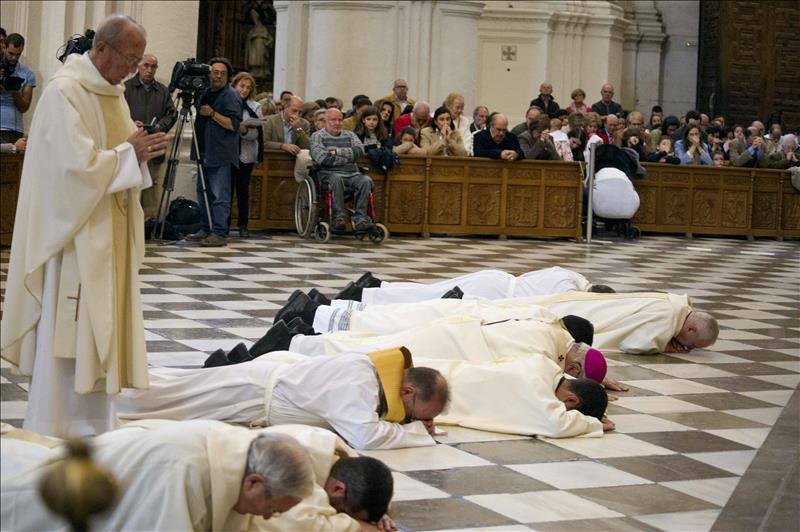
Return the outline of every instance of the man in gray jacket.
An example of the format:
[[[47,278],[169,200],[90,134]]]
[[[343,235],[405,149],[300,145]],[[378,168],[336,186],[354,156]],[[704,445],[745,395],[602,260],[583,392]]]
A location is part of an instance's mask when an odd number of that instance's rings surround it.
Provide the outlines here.
[[[329,108],[325,114],[326,123],[325,128],[314,133],[311,138],[310,153],[322,179],[327,179],[333,194],[333,231],[345,231],[344,214],[344,201],[345,191],[353,191],[355,212],[352,217],[353,229],[357,231],[367,231],[375,226],[367,213],[369,195],[372,189],[372,182],[370,178],[360,173],[356,162],[364,153],[363,145],[354,132],[342,129],[343,114],[337,108]]]

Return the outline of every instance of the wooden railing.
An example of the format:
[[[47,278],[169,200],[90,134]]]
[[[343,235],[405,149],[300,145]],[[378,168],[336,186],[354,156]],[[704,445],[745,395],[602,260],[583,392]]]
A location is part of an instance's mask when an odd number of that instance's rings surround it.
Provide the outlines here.
[[[387,176],[373,168],[370,174],[375,183],[374,195],[377,217],[391,232],[414,233],[428,236],[432,233],[581,238],[582,178],[580,164],[557,161],[520,161],[511,163],[477,158],[407,156]],[[788,171],[681,165],[646,164],[647,178],[635,183],[642,202],[633,223],[644,232],[786,238],[800,238],[800,193],[792,187]],[[294,177],[294,158],[285,152],[266,150],[264,161],[254,169],[250,191],[250,227],[254,229],[294,229],[294,200],[297,187]],[[0,245],[10,245],[22,165],[22,156],[3,154],[0,160]]]

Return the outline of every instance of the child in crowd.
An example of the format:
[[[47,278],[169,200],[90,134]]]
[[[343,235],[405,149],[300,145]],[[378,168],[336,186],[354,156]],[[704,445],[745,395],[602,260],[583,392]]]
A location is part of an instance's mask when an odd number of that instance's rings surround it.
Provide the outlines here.
[[[672,139],[668,137],[662,137],[657,147],[657,150],[647,156],[647,162],[657,162],[671,164],[680,164],[680,159],[674,155]]]
[[[402,129],[395,139],[395,145],[393,149],[394,153],[401,155],[425,155],[425,150],[421,148],[417,145],[416,130],[412,127],[409,126]]]
[[[719,167],[729,165],[725,158],[725,154],[722,150],[717,150],[712,152],[712,156],[713,166]]]

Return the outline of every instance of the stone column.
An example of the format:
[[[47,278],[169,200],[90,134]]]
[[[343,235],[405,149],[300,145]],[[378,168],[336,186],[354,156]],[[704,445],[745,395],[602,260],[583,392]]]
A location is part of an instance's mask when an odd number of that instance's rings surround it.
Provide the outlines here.
[[[646,120],[652,107],[661,101],[661,69],[662,47],[667,37],[662,30],[661,17],[652,0],[636,0],[632,5],[632,14],[634,19],[636,40],[635,58],[632,65],[633,73],[631,80],[633,88],[632,95],[623,105],[626,109],[642,111]]]
[[[436,3],[431,27],[429,99],[433,110],[439,106],[449,92],[462,92],[465,100],[465,112],[468,116],[476,103],[476,87],[478,56],[478,20],[482,14],[485,3],[481,1],[441,1]]]
[[[289,90],[305,98],[307,52],[309,43],[308,32],[308,2],[304,0],[275,0],[273,4],[277,14],[275,48],[275,59],[273,91],[276,98],[284,90]],[[314,47],[319,44],[313,41]]]
[[[332,95],[342,98],[349,108],[349,99],[356,94],[385,95],[391,90],[390,84],[396,70],[397,40],[396,2],[372,0],[331,1],[309,0],[308,42],[314,44],[309,46],[306,72],[305,97],[309,100]],[[412,46],[416,46],[416,41],[412,41]]]
[[[629,23],[624,19],[622,7],[609,3],[601,4],[592,2],[583,5],[590,16],[584,34],[580,68],[581,78],[581,86],[587,94],[586,103],[590,106],[600,99],[600,88],[605,83],[613,84],[616,92],[614,101],[621,101],[624,97],[622,86],[622,77],[623,37]]]

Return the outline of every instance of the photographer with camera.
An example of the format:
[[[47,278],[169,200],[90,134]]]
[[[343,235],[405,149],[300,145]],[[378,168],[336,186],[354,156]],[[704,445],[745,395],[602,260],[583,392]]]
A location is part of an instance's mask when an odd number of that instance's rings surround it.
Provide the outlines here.
[[[177,113],[170,94],[166,86],[155,79],[155,75],[158,68],[158,60],[153,54],[144,54],[142,62],[137,66],[137,75],[125,82],[125,98],[129,105],[131,116],[138,127],[146,127],[153,132],[168,132],[174,125],[177,117]],[[148,165],[154,186],[143,191],[141,199],[146,219],[155,216],[157,200],[159,196],[158,181],[161,176],[161,168],[165,158],[160,157],[149,160]]]
[[[24,50],[25,40],[19,33],[11,33],[4,41],[5,46],[0,57],[0,83],[2,87],[0,94],[0,143],[14,143],[24,136],[23,113],[27,112],[31,105],[36,79],[33,71],[18,61]]]
[[[209,60],[211,70],[209,90],[205,91],[196,106],[198,117],[195,124],[197,145],[200,153],[192,145],[192,159],[200,161],[204,177],[212,219],[212,227],[204,216],[201,230],[189,237],[194,240],[200,240],[203,247],[226,246],[231,205],[231,167],[239,167],[239,130],[242,114],[242,101],[237,91],[228,84],[233,72],[233,68],[228,58],[216,57]],[[206,210],[206,198],[202,188],[202,183],[198,176],[197,189],[198,203],[202,211]]]

